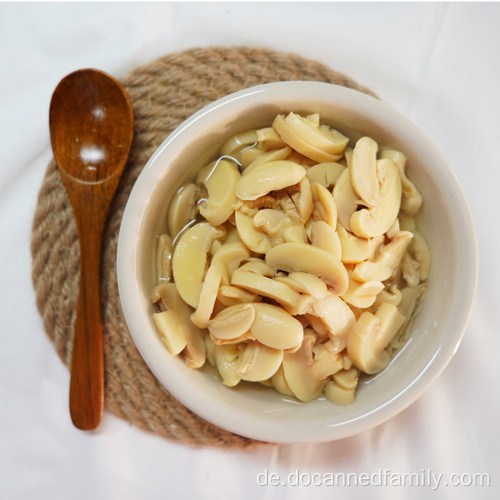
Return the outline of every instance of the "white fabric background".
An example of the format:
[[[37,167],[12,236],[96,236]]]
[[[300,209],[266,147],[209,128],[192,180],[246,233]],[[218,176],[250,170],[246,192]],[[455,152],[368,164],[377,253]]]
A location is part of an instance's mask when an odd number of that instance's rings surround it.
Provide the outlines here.
[[[73,500],[240,499],[323,499],[498,498],[500,433],[498,429],[499,404],[500,296],[498,193],[500,182],[500,77],[500,5],[496,3],[279,3],[175,3],[0,3],[0,135],[2,147],[0,171],[0,496],[6,499]],[[37,312],[31,279],[30,234],[37,194],[51,154],[48,127],[48,109],[52,91],[63,76],[82,67],[97,67],[118,77],[162,55],[187,48],[214,45],[264,46],[318,60],[364,84],[423,129],[448,158],[465,190],[476,224],[480,255],[480,272],[477,299],[463,342],[448,368],[419,400],[396,418],[360,436],[326,444],[281,446],[242,452],[213,449],[194,449],[148,434],[107,413],[98,431],[86,433],[73,429],[68,412],[68,371],[56,355]],[[379,486],[376,475],[371,486],[259,486],[260,473],[278,473],[283,481],[290,474],[364,473],[370,476],[386,469],[395,474],[443,474],[441,485]],[[489,473],[490,486],[443,486],[451,474]]]

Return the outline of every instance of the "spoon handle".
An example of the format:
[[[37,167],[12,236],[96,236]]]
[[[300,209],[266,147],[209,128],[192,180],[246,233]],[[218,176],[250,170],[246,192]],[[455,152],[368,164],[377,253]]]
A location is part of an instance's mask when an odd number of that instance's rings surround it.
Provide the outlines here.
[[[70,392],[70,413],[74,426],[82,430],[88,430],[95,429],[100,423],[104,406],[104,374],[103,329],[100,299],[100,277],[102,230],[99,224],[90,224],[86,222],[83,230],[81,220],[79,225],[80,251],[80,286],[75,327],[71,369]]]

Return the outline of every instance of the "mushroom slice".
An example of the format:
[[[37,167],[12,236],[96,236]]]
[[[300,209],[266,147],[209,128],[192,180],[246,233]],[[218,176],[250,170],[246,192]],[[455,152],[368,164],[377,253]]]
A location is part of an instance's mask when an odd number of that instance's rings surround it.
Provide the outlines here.
[[[420,280],[423,281],[427,280],[429,272],[430,264],[430,253],[429,248],[425,239],[419,231],[415,230],[413,232],[413,239],[410,245],[410,251],[415,259],[419,264],[419,270]]]
[[[325,385],[324,392],[327,399],[335,404],[340,405],[345,405],[352,404],[355,400],[356,394],[355,389],[345,389],[332,380]]]
[[[283,305],[293,308],[297,307],[300,298],[300,294],[296,292],[291,288],[285,284],[271,278],[254,273],[254,272],[238,269],[231,274],[231,284],[245,289],[262,296],[270,298]]]
[[[250,258],[248,261],[241,265],[238,269],[244,271],[252,272],[259,275],[265,276],[272,279],[275,275],[274,270],[268,265],[267,265],[263,259],[254,258]]]
[[[396,306],[389,303],[382,303],[378,309],[375,315],[367,311],[363,312],[356,322],[347,340],[347,352],[353,363],[358,369],[370,375],[377,373],[385,368],[388,364],[390,360],[390,356],[386,348],[396,334],[403,323],[405,318]]]
[[[202,286],[208,262],[208,253],[212,243],[215,239],[223,237],[225,233],[222,229],[213,227],[207,222],[200,222],[191,227],[185,232],[181,236],[174,250],[172,261],[172,265],[173,277],[178,291],[185,302],[194,308],[198,307]]]
[[[274,128],[270,127],[257,130],[257,140],[264,150],[274,150],[286,147],[286,145],[281,138]]]
[[[340,261],[342,258],[342,249],[339,237],[336,231],[326,222],[322,220],[318,220],[311,225],[310,236],[311,244],[315,247],[321,248],[328,252]]]
[[[375,301],[373,305],[376,307],[380,306],[382,302],[387,302],[392,304],[395,306],[399,306],[402,298],[402,293],[395,284],[391,284],[388,288],[381,291],[377,296]]]
[[[280,210],[270,209],[262,209],[257,212],[253,218],[253,224],[256,229],[263,232],[269,236],[272,243],[281,238],[281,242],[283,242],[282,234],[285,228],[293,226],[293,223],[289,217]]]
[[[319,318],[327,329],[332,348],[336,352],[342,351],[346,346],[347,340],[356,322],[354,314],[348,305],[340,298],[333,294],[330,294],[318,300],[313,301],[308,312]]]
[[[279,190],[298,183],[305,175],[305,171],[304,167],[296,163],[284,160],[279,161],[273,161],[262,164],[253,169],[239,179],[235,186],[236,196],[242,200],[254,200],[269,193],[274,190]]]
[[[341,262],[325,250],[310,245],[298,243],[284,243],[275,247],[268,251],[265,257],[266,263],[277,270],[282,270],[288,272],[299,271],[312,273],[322,278],[326,283],[332,287],[334,293],[340,295],[346,291],[348,286],[348,277],[346,269]]]
[[[303,225],[299,225],[295,224],[294,226],[288,227],[284,229],[282,234],[284,242],[300,243],[307,244],[307,234],[305,229]]]
[[[257,143],[257,129],[252,129],[247,131],[241,132],[234,135],[227,139],[221,147],[220,152],[225,156],[229,156],[239,149],[243,146],[249,146]]]
[[[200,214],[214,226],[222,224],[229,218],[234,211],[234,204],[236,203],[235,186],[241,177],[241,175],[235,163],[224,159],[219,159],[210,169],[208,175],[204,175],[203,184],[205,185],[208,195],[206,200],[201,201],[199,208]]]
[[[304,339],[300,348],[295,352],[291,352],[285,351],[283,358],[283,370],[286,382],[295,397],[302,401],[309,401],[317,397],[321,394],[324,384],[323,380],[319,380],[314,377],[311,367],[313,361],[312,348],[316,340],[316,334],[307,328],[304,332]]]
[[[306,142],[319,150],[324,151],[330,154],[341,154],[349,141],[349,139],[339,132],[326,126],[320,126],[316,119],[312,119],[305,118],[297,114],[291,112],[285,117],[285,121],[293,132]]]
[[[382,148],[379,158],[392,160],[399,167],[402,183],[402,191],[401,210],[406,213],[412,215],[416,214],[419,210],[423,201],[422,195],[414,184],[406,175],[405,169],[406,165],[406,158],[404,154],[399,151],[388,148]]]
[[[308,294],[316,298],[323,298],[329,293],[325,282],[318,276],[308,273],[298,271],[289,273],[287,277],[287,281],[294,290],[300,293]]]
[[[375,255],[379,246],[383,243],[384,239],[383,235],[373,238],[360,238],[345,229],[342,224],[338,223],[337,226],[337,232],[341,247],[341,259],[343,263],[357,263],[372,259]]]
[[[283,358],[283,350],[271,348],[256,341],[247,343],[241,355],[240,361],[237,368],[237,375],[243,380],[255,382],[267,380],[273,376],[281,365]]]
[[[342,157],[342,153],[329,153],[320,149],[319,149],[302,138],[293,130],[285,120],[284,115],[277,115],[274,120],[272,125],[285,143],[298,152],[306,157],[318,162],[336,162]]]
[[[372,280],[364,282],[359,282],[353,279],[353,274],[350,275],[349,287],[345,294],[342,295],[342,299],[349,304],[355,307],[365,309],[373,305],[378,295],[384,288],[384,284],[376,280]]]
[[[236,242],[232,243],[225,243],[220,246],[214,254],[212,258],[211,265],[213,265],[218,262],[221,262],[227,270],[227,273],[223,273],[221,281],[222,285],[229,285],[230,283],[229,277],[233,272],[233,271],[239,267],[242,261],[247,259],[250,257],[250,253],[247,247],[241,242]]]
[[[240,337],[249,331],[255,319],[255,310],[252,304],[238,304],[226,308],[219,312],[215,317],[208,321],[208,330],[213,337],[224,340],[230,340]]]
[[[253,304],[255,311],[255,319],[250,329],[251,333],[258,341],[267,346],[277,349],[291,349],[301,344],[303,337],[303,328],[301,323],[295,318],[280,307],[264,303]]]
[[[165,234],[161,234],[158,238],[157,247],[156,262],[157,282],[167,282],[171,281],[172,275],[171,263],[172,259],[172,239],[169,235]]]
[[[253,217],[245,214],[238,209],[235,213],[235,221],[237,230],[242,242],[253,252],[259,254],[265,254],[273,247],[268,236],[262,232],[256,229],[253,225]]]
[[[242,170],[242,175],[245,175],[255,168],[265,163],[268,163],[274,161],[279,161],[287,159],[291,152],[291,149],[286,145],[280,149],[268,151],[263,153],[258,156],[251,162]]]
[[[257,302],[261,300],[260,296],[238,287],[230,285],[221,285],[219,288],[217,297],[218,301],[226,307],[243,303]]]
[[[275,389],[282,394],[294,397],[294,395],[287,383],[284,374],[283,365],[281,364],[279,368],[271,378],[271,381]]]
[[[351,230],[350,221],[352,215],[357,209],[359,199],[351,184],[350,170],[347,167],[342,173],[334,187],[333,192],[333,196],[335,200],[337,208],[337,217],[340,222],[347,230]]]
[[[317,343],[312,347],[314,361],[311,366],[311,369],[316,380],[323,380],[337,372],[343,369],[343,356],[338,352],[334,352],[329,345],[329,341],[325,343]]]
[[[214,310],[220,284],[224,282],[228,283],[230,278],[228,271],[224,264],[220,261],[212,262],[207,272],[203,283],[197,308],[191,316],[191,321],[200,328],[206,328]]]
[[[337,208],[335,200],[333,196],[327,188],[318,183],[315,183],[311,185],[312,191],[312,195],[314,204],[313,217],[316,221],[320,220],[324,221],[328,224],[335,230],[337,225]]]
[[[357,264],[351,275],[355,280],[364,282],[375,281],[384,281],[390,277],[399,265],[408,246],[413,236],[412,233],[405,231],[399,231],[394,239],[381,249],[377,257],[374,261],[365,261]]]
[[[304,224],[310,217],[313,212],[314,206],[313,199],[313,195],[310,182],[308,178],[304,177],[298,184],[298,191],[292,193],[291,198],[296,208],[299,219],[301,224]]]
[[[357,386],[359,378],[359,374],[358,370],[354,368],[351,368],[346,370],[344,369],[338,371],[333,375],[333,379],[336,384],[342,388],[346,390],[355,390]]]
[[[313,166],[307,170],[306,175],[311,184],[317,183],[330,190],[336,183],[340,176],[347,167],[335,162],[322,162]]]
[[[385,159],[381,160],[377,160],[377,166],[378,176],[381,181],[381,185],[380,192],[381,200],[379,204],[371,208],[366,208],[355,212],[351,215],[350,222],[351,231],[358,236],[368,238],[384,234],[394,223],[399,213],[401,198],[401,179],[398,167],[390,160]]]
[[[206,353],[203,332],[193,325],[189,319],[191,313],[191,309],[182,299],[173,283],[164,283],[155,287],[151,294],[151,299],[153,303],[161,302],[161,307],[163,311],[153,314],[154,322],[170,353],[175,356],[182,353],[186,364],[191,368],[199,368],[204,364]]]
[[[227,344],[223,345],[214,345],[214,352],[215,366],[222,380],[223,384],[229,387],[234,387],[239,383],[241,379],[237,373],[237,368],[240,362],[241,354],[241,347],[234,344]]]
[[[197,209],[197,202],[199,194],[199,189],[194,183],[188,183],[181,187],[175,194],[170,203],[167,216],[167,225],[170,236],[175,239],[180,232],[192,221],[196,219]]]
[[[357,141],[353,151],[352,161],[350,167],[351,180],[354,190],[358,195],[370,208],[379,205],[381,201],[379,189],[379,180],[377,176],[377,164],[376,166],[378,146],[376,142],[369,137],[362,137]]]

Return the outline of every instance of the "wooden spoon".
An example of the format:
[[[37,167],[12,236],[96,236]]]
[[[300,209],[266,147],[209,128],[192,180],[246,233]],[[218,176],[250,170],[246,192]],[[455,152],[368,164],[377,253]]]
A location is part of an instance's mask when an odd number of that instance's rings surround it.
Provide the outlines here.
[[[77,428],[84,430],[95,429],[100,423],[104,405],[104,365],[102,323],[100,297],[100,277],[102,236],[110,205],[128,157],[133,135],[134,122],[132,106],[127,93],[117,80],[102,72],[94,69],[84,69],[69,74],[56,87],[51,100],[49,118],[51,142],[55,158],[72,205],[77,224],[80,243],[80,284],[71,367],[70,396],[70,410],[72,421]]]

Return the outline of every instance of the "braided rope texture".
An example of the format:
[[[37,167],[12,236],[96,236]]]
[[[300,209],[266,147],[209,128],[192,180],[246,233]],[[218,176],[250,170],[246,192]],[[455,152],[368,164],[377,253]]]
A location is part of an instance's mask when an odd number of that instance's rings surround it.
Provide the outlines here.
[[[304,80],[328,82],[348,87],[373,95],[368,89],[361,87],[348,78],[318,62],[308,60],[296,55],[260,48],[238,47],[212,47],[191,49],[167,55],[135,69],[121,80],[133,103],[135,119],[135,134],[128,162],[113,202],[104,235],[101,284],[105,363],[105,409],[142,429],[176,442],[194,446],[206,446],[247,449],[263,443],[234,434],[203,420],[180,403],[157,381],[138,352],[128,330],[121,310],[117,286],[116,263],[117,240],[124,208],[135,181],[152,154],[173,130],[196,111],[227,94],[259,84],[281,81]],[[31,252],[32,256],[32,278],[39,312],[43,320],[44,328],[61,360],[70,367],[79,283],[79,243],[77,229],[72,209],[54,160],[49,164],[40,189],[32,226]]]

